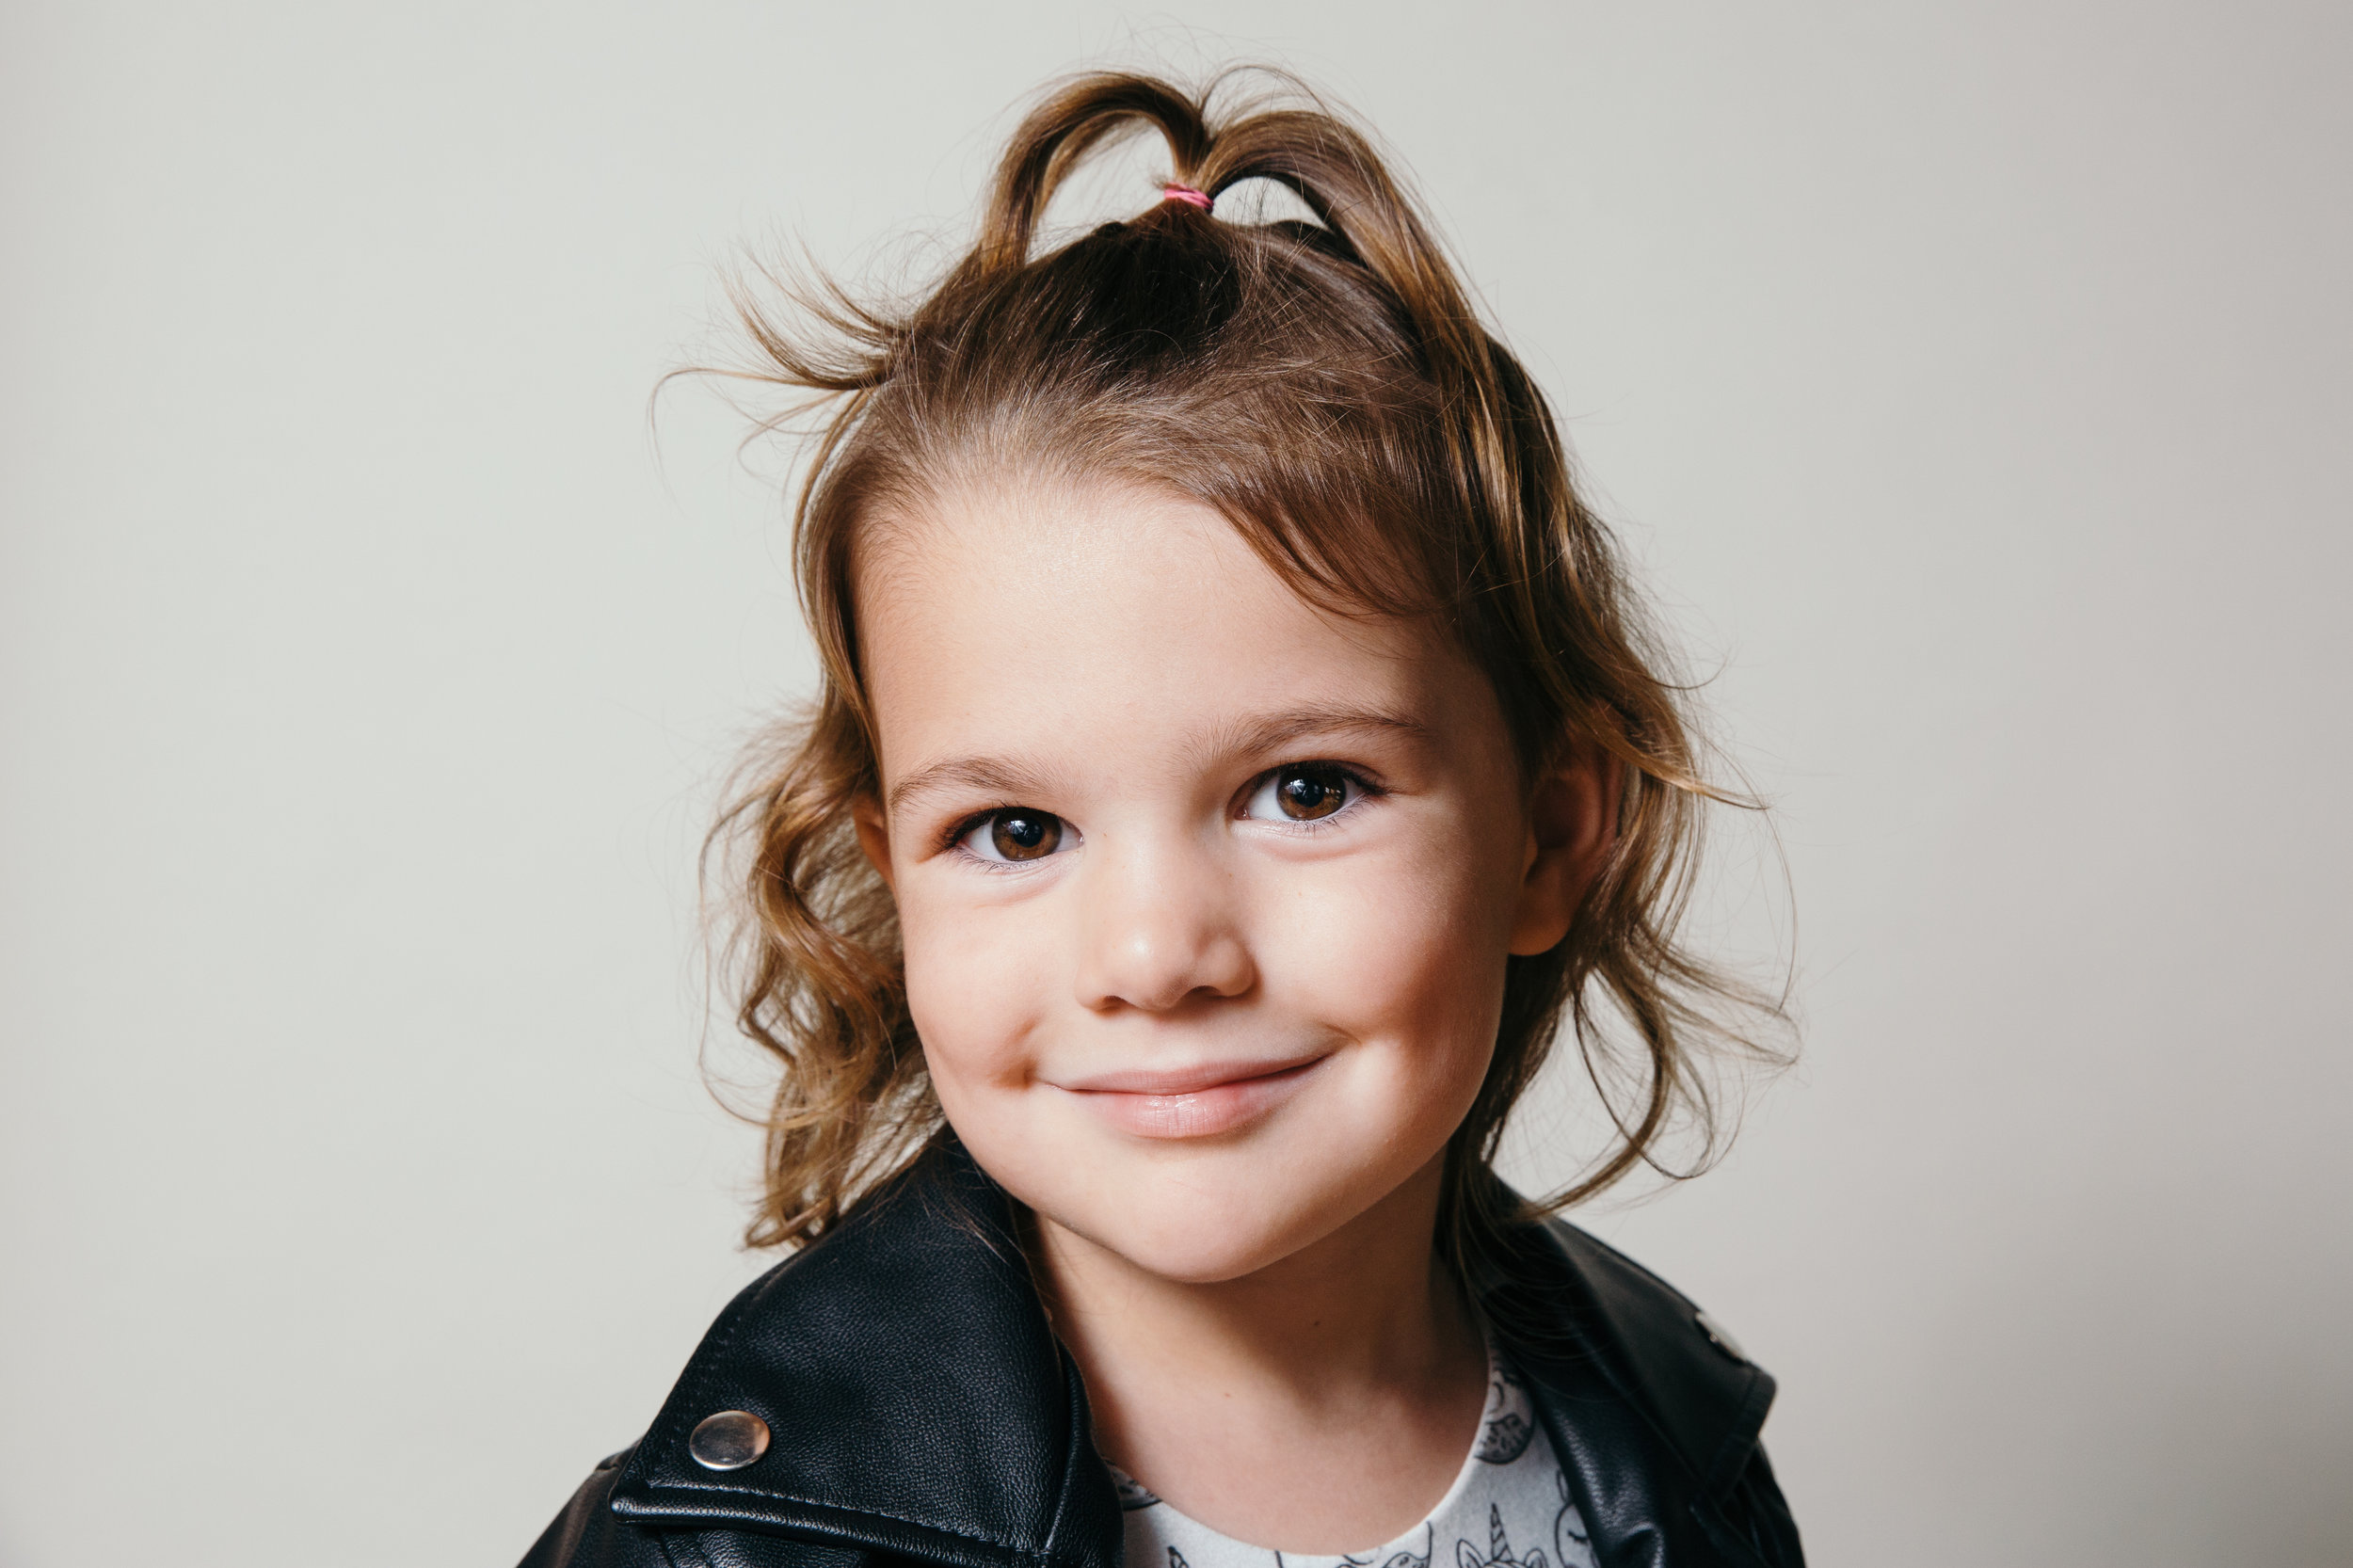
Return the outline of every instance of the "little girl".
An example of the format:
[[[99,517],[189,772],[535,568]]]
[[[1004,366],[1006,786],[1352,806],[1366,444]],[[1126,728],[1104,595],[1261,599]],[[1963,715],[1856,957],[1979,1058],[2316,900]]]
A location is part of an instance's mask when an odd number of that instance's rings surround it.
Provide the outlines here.
[[[1224,116],[1160,80],[1098,74],[1053,92],[1016,134],[972,251],[909,309],[824,303],[792,323],[746,309],[767,380],[838,399],[797,507],[796,572],[824,669],[821,693],[724,825],[749,852],[741,1026],[781,1064],[754,1243],[795,1250],[726,1309],[641,1441],[602,1463],[525,1560],[531,1565],[945,1564],[964,1568],[1468,1568],[1799,1563],[1798,1536],[1757,1439],[1774,1384],[1690,1302],[1586,1234],[1543,1216],[1627,1173],[1698,1095],[1694,1054],[1735,995],[1673,938],[1705,787],[1605,531],[1576,495],[1545,399],[1477,315],[1424,224],[1362,135],[1311,104]],[[1531,1205],[1491,1168],[1506,1118],[1565,1026],[1624,1136],[1572,1192]],[[1174,174],[1149,209],[1051,249],[1035,239],[1048,199],[1093,152],[1144,128],[1164,137]],[[1250,180],[1288,186],[1315,221],[1236,222],[1227,192]]]

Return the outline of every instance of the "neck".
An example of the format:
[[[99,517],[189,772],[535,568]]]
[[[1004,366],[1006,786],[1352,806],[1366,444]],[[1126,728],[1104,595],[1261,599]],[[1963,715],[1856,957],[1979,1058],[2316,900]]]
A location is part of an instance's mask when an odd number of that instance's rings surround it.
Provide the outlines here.
[[[1441,1159],[1340,1229],[1251,1274],[1199,1284],[1159,1276],[1039,1215],[1033,1244],[1057,1329],[1085,1375],[1099,1447],[1108,1456],[1175,1503],[1189,1490],[1211,1505],[1229,1487],[1204,1471],[1197,1455],[1203,1439],[1225,1433],[1227,1451],[1258,1433],[1417,1430],[1435,1443],[1448,1475],[1468,1447],[1485,1388],[1485,1359],[1476,1324],[1433,1246],[1443,1176]]]

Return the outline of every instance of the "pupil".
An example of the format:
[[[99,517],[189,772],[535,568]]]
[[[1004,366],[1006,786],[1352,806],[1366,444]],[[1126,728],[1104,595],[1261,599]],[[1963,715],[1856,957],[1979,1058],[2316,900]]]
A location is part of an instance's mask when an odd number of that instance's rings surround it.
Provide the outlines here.
[[[1279,782],[1278,792],[1285,813],[1295,819],[1305,820],[1328,815],[1341,805],[1344,790],[1339,780],[1328,770],[1298,770],[1286,773]]]

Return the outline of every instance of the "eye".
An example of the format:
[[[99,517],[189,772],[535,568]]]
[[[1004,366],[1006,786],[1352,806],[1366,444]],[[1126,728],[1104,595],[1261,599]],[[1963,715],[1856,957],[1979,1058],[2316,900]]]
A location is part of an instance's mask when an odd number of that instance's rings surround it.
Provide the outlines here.
[[[1063,848],[1066,838],[1075,840],[1060,818],[1052,814],[1022,808],[997,810],[972,823],[960,837],[960,846],[978,858],[994,863],[1020,863],[1043,859]]]
[[[1264,776],[1247,801],[1242,814],[1248,819],[1271,822],[1306,823],[1329,818],[1368,792],[1362,782],[1345,770],[1330,763],[1288,764]]]

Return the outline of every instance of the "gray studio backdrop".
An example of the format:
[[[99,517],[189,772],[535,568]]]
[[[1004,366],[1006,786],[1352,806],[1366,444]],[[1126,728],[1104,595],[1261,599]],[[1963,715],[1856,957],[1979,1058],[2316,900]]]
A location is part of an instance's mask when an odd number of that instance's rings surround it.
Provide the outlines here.
[[[0,15],[0,1563],[366,1564],[512,1561],[594,1459],[637,1434],[711,1313],[762,1263],[733,1247],[756,1146],[703,1093],[692,860],[720,772],[747,726],[808,680],[768,483],[735,461],[736,417],[708,393],[648,394],[714,317],[713,267],[747,240],[856,265],[898,232],[960,232],[1010,104],[1044,76],[1092,60],[1288,60],[1358,106],[1409,159],[1487,298],[1559,401],[1584,468],[1703,669],[1730,754],[1777,803],[1795,919],[1766,843],[1737,829],[1705,914],[1736,947],[1794,942],[1806,1062],[1753,1105],[1735,1158],[1706,1179],[1586,1217],[1703,1300],[1785,1383],[1768,1436],[1821,1564],[2332,1564],[2353,1560],[2353,1072],[2346,1047],[2348,389],[2353,12],[2331,4],[2069,4],[1498,7],[1197,5],[1177,15],[1092,5],[8,6]],[[1587,1117],[1561,1079],[1514,1156],[1530,1177],[1570,1169]]]

